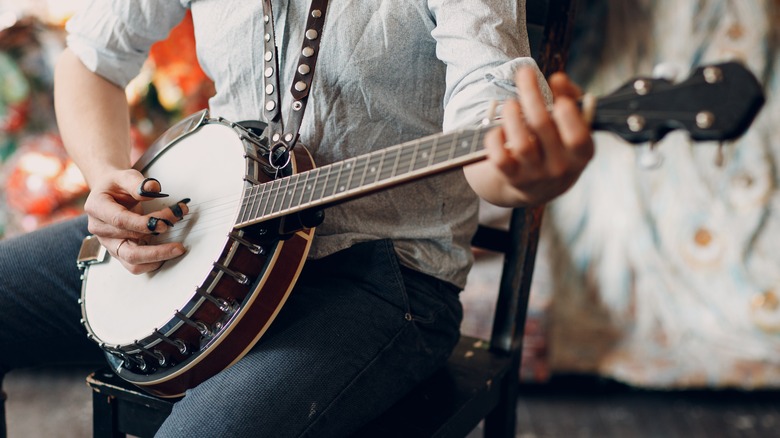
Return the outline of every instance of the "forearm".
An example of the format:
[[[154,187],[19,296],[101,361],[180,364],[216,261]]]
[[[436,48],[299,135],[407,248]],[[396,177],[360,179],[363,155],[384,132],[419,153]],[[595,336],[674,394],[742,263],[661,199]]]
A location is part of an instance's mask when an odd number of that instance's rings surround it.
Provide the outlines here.
[[[59,128],[65,147],[81,170],[90,186],[108,170],[130,168],[130,136],[129,113],[126,97],[124,90],[87,69],[71,51],[66,49],[57,62],[55,73],[55,85],[54,90],[56,115]]]

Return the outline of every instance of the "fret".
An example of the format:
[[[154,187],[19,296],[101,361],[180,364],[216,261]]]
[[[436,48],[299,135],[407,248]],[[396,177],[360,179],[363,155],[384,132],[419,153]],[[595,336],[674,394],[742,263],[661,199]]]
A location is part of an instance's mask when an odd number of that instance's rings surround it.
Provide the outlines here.
[[[476,129],[473,133],[473,138],[471,144],[471,152],[475,152],[477,147],[482,144],[482,141],[486,130],[482,129]]]
[[[328,182],[330,178],[332,166],[328,165],[320,168],[321,173],[324,173],[325,178],[322,182],[319,177],[322,175],[318,175],[318,180],[315,185],[315,195],[317,190],[319,190],[319,194],[315,196],[318,201],[323,199],[325,196],[325,192]]]
[[[426,166],[430,167],[433,163],[434,165],[434,160],[436,151],[437,141],[432,141],[431,146],[428,151],[428,165]]]
[[[260,203],[262,200],[262,195],[267,189],[267,184],[261,184],[263,185],[251,187],[250,191],[252,194],[249,199],[251,206],[247,220],[251,220],[256,218],[260,207]]]
[[[463,156],[475,151],[474,146],[480,144],[479,142],[470,141],[467,139],[466,132],[461,131],[458,134],[457,140],[458,144],[458,149],[459,153],[458,156]]]
[[[257,205],[257,211],[255,215],[255,219],[268,214],[271,201],[271,197],[273,186],[276,181],[270,181],[262,185],[263,189],[259,194]]]
[[[294,192],[296,186],[299,178],[298,175],[293,175],[289,177],[284,179],[283,188],[284,193],[283,198],[281,205],[281,210],[289,210],[293,206]]]
[[[267,215],[272,214],[278,211],[279,204],[280,200],[279,195],[279,188],[281,184],[281,180],[277,179],[272,182],[267,195],[268,201],[263,210],[263,216]]]
[[[363,186],[368,169],[368,165],[370,156],[361,156],[355,159],[355,167],[354,172],[360,175],[360,178],[352,178],[349,185],[349,191]]]
[[[418,150],[416,154],[419,159],[416,160],[412,170],[418,170],[426,168],[430,165],[430,158],[431,156],[429,147],[420,141],[418,144]]]
[[[339,192],[344,192],[350,189],[351,184],[355,171],[355,164],[357,160],[356,158],[351,158],[345,162],[345,166],[349,173],[346,183],[341,185]]]
[[[254,186],[249,189],[251,195],[248,199],[249,208],[246,220],[251,220],[255,218],[259,208],[259,204],[262,198],[262,192],[268,188],[264,184],[259,186]]]
[[[393,160],[393,166],[383,166],[380,170],[379,180],[383,180],[394,176],[395,169],[397,165],[400,151],[400,149],[389,148],[385,150],[385,156],[388,153],[395,153],[395,157]]]
[[[379,151],[379,152],[371,154],[368,161],[367,166],[368,167],[367,174],[374,179],[368,184],[373,184],[378,182],[380,170],[384,161],[385,153],[384,151]]]
[[[310,176],[307,180],[307,184],[305,188],[305,193],[308,192],[308,201],[304,204],[308,205],[313,203],[315,199],[315,190],[318,179],[322,168],[317,168],[310,172]]]
[[[416,141],[412,144],[406,144],[401,147],[399,151],[399,158],[394,170],[394,176],[406,174],[410,171],[410,168],[414,158],[414,154],[416,149],[420,142],[421,141]]]
[[[416,141],[415,143],[411,161],[410,165],[408,169],[408,172],[412,172],[414,171],[420,144],[423,142],[421,141]]]
[[[371,159],[371,155],[365,155],[359,158],[362,158],[364,162],[360,165],[363,166],[363,173],[360,177],[360,182],[359,184],[353,188],[362,187],[366,185],[366,177],[368,173],[370,167]]]
[[[298,206],[302,205],[304,201],[303,200],[306,185],[308,184],[308,180],[312,172],[308,171],[296,175],[297,181],[296,181],[294,194],[292,198],[295,205]]]
[[[349,162],[343,162],[339,167],[338,174],[335,181],[333,194],[334,196],[339,193],[344,192],[346,188],[345,184],[342,182],[344,170],[344,168],[350,164]]]
[[[252,187],[249,187],[244,190],[244,194],[241,200],[241,207],[239,211],[238,219],[237,223],[241,223],[246,221],[247,215],[248,205],[250,202]]]
[[[272,200],[273,186],[277,181],[269,181],[263,185],[263,189],[258,200],[257,212],[255,216],[255,219],[262,217],[268,214],[271,208]]]
[[[277,187],[274,202],[274,207],[271,213],[275,214],[283,210],[286,193],[286,186],[287,180],[280,177],[279,182]]]
[[[434,157],[433,160],[434,164],[440,164],[446,162],[449,155],[447,148],[442,148],[438,147],[439,145],[438,137],[433,140],[436,144],[436,149],[434,153]]]
[[[340,177],[344,164],[343,162],[336,162],[329,166],[330,169],[329,174],[333,175],[327,179],[323,192],[323,198],[329,197],[335,195],[337,190],[338,190]]]
[[[452,138],[452,140],[449,147],[450,151],[448,158],[448,162],[454,158],[457,148],[457,136],[453,135],[452,135],[447,136]]]
[[[249,192],[253,193],[249,199],[250,207],[245,221],[249,221],[257,218],[257,214],[259,209],[259,205],[262,199],[262,194],[266,189],[266,184],[261,184],[263,185],[251,187]]]

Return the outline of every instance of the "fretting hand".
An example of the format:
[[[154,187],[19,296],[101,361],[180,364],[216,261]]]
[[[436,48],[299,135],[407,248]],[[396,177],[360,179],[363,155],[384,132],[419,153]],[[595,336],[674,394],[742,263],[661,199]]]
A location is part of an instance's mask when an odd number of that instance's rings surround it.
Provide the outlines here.
[[[590,128],[579,110],[576,102],[582,93],[565,74],[557,73],[548,80],[555,100],[550,111],[539,88],[535,69],[523,68],[516,73],[516,81],[519,100],[510,100],[505,102],[502,114],[502,125],[489,133],[484,140],[489,159],[467,170],[467,175],[473,187],[488,202],[505,206],[535,205],[548,201],[561,194],[573,185],[593,155],[594,149]]]

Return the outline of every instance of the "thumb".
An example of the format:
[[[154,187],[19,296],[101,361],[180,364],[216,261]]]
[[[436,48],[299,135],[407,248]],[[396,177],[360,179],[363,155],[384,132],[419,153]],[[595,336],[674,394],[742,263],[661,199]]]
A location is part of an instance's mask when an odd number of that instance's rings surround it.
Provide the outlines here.
[[[118,182],[122,190],[138,201],[143,201],[155,198],[162,198],[170,195],[162,192],[162,187],[160,182],[156,178],[146,177],[135,169],[129,169],[123,172]]]

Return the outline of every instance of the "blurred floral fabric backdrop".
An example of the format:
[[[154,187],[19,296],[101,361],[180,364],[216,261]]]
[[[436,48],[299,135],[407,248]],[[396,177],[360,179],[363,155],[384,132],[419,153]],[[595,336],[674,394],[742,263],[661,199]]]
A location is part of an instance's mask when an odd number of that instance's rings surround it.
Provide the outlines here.
[[[49,223],[81,214],[87,188],[79,170],[67,156],[59,136],[53,108],[53,73],[55,62],[65,45],[64,24],[82,0],[0,0],[0,188],[0,238],[34,230]],[[206,107],[213,90],[211,82],[197,66],[191,20],[188,16],[171,34],[167,40],[154,46],[149,60],[142,72],[126,90],[131,109],[134,156],[140,156],[149,144],[168,126],[182,116]]]
[[[780,0],[580,0],[582,33],[577,37],[568,66],[576,80],[597,96],[612,91],[633,76],[664,73],[682,81],[698,65],[735,60],[743,62],[757,77],[768,95],[764,108],[745,136],[724,145],[722,162],[715,142],[692,144],[684,132],[671,133],[656,145],[664,159],[659,167],[647,169],[638,164],[643,149],[630,146],[610,134],[596,133],[596,157],[572,190],[550,204],[543,231],[540,265],[548,267],[537,272],[534,292],[538,301],[547,301],[548,353],[546,360],[553,372],[592,372],[639,386],[667,388],[707,387],[780,388],[780,198],[778,164],[780,160],[780,30]]]

